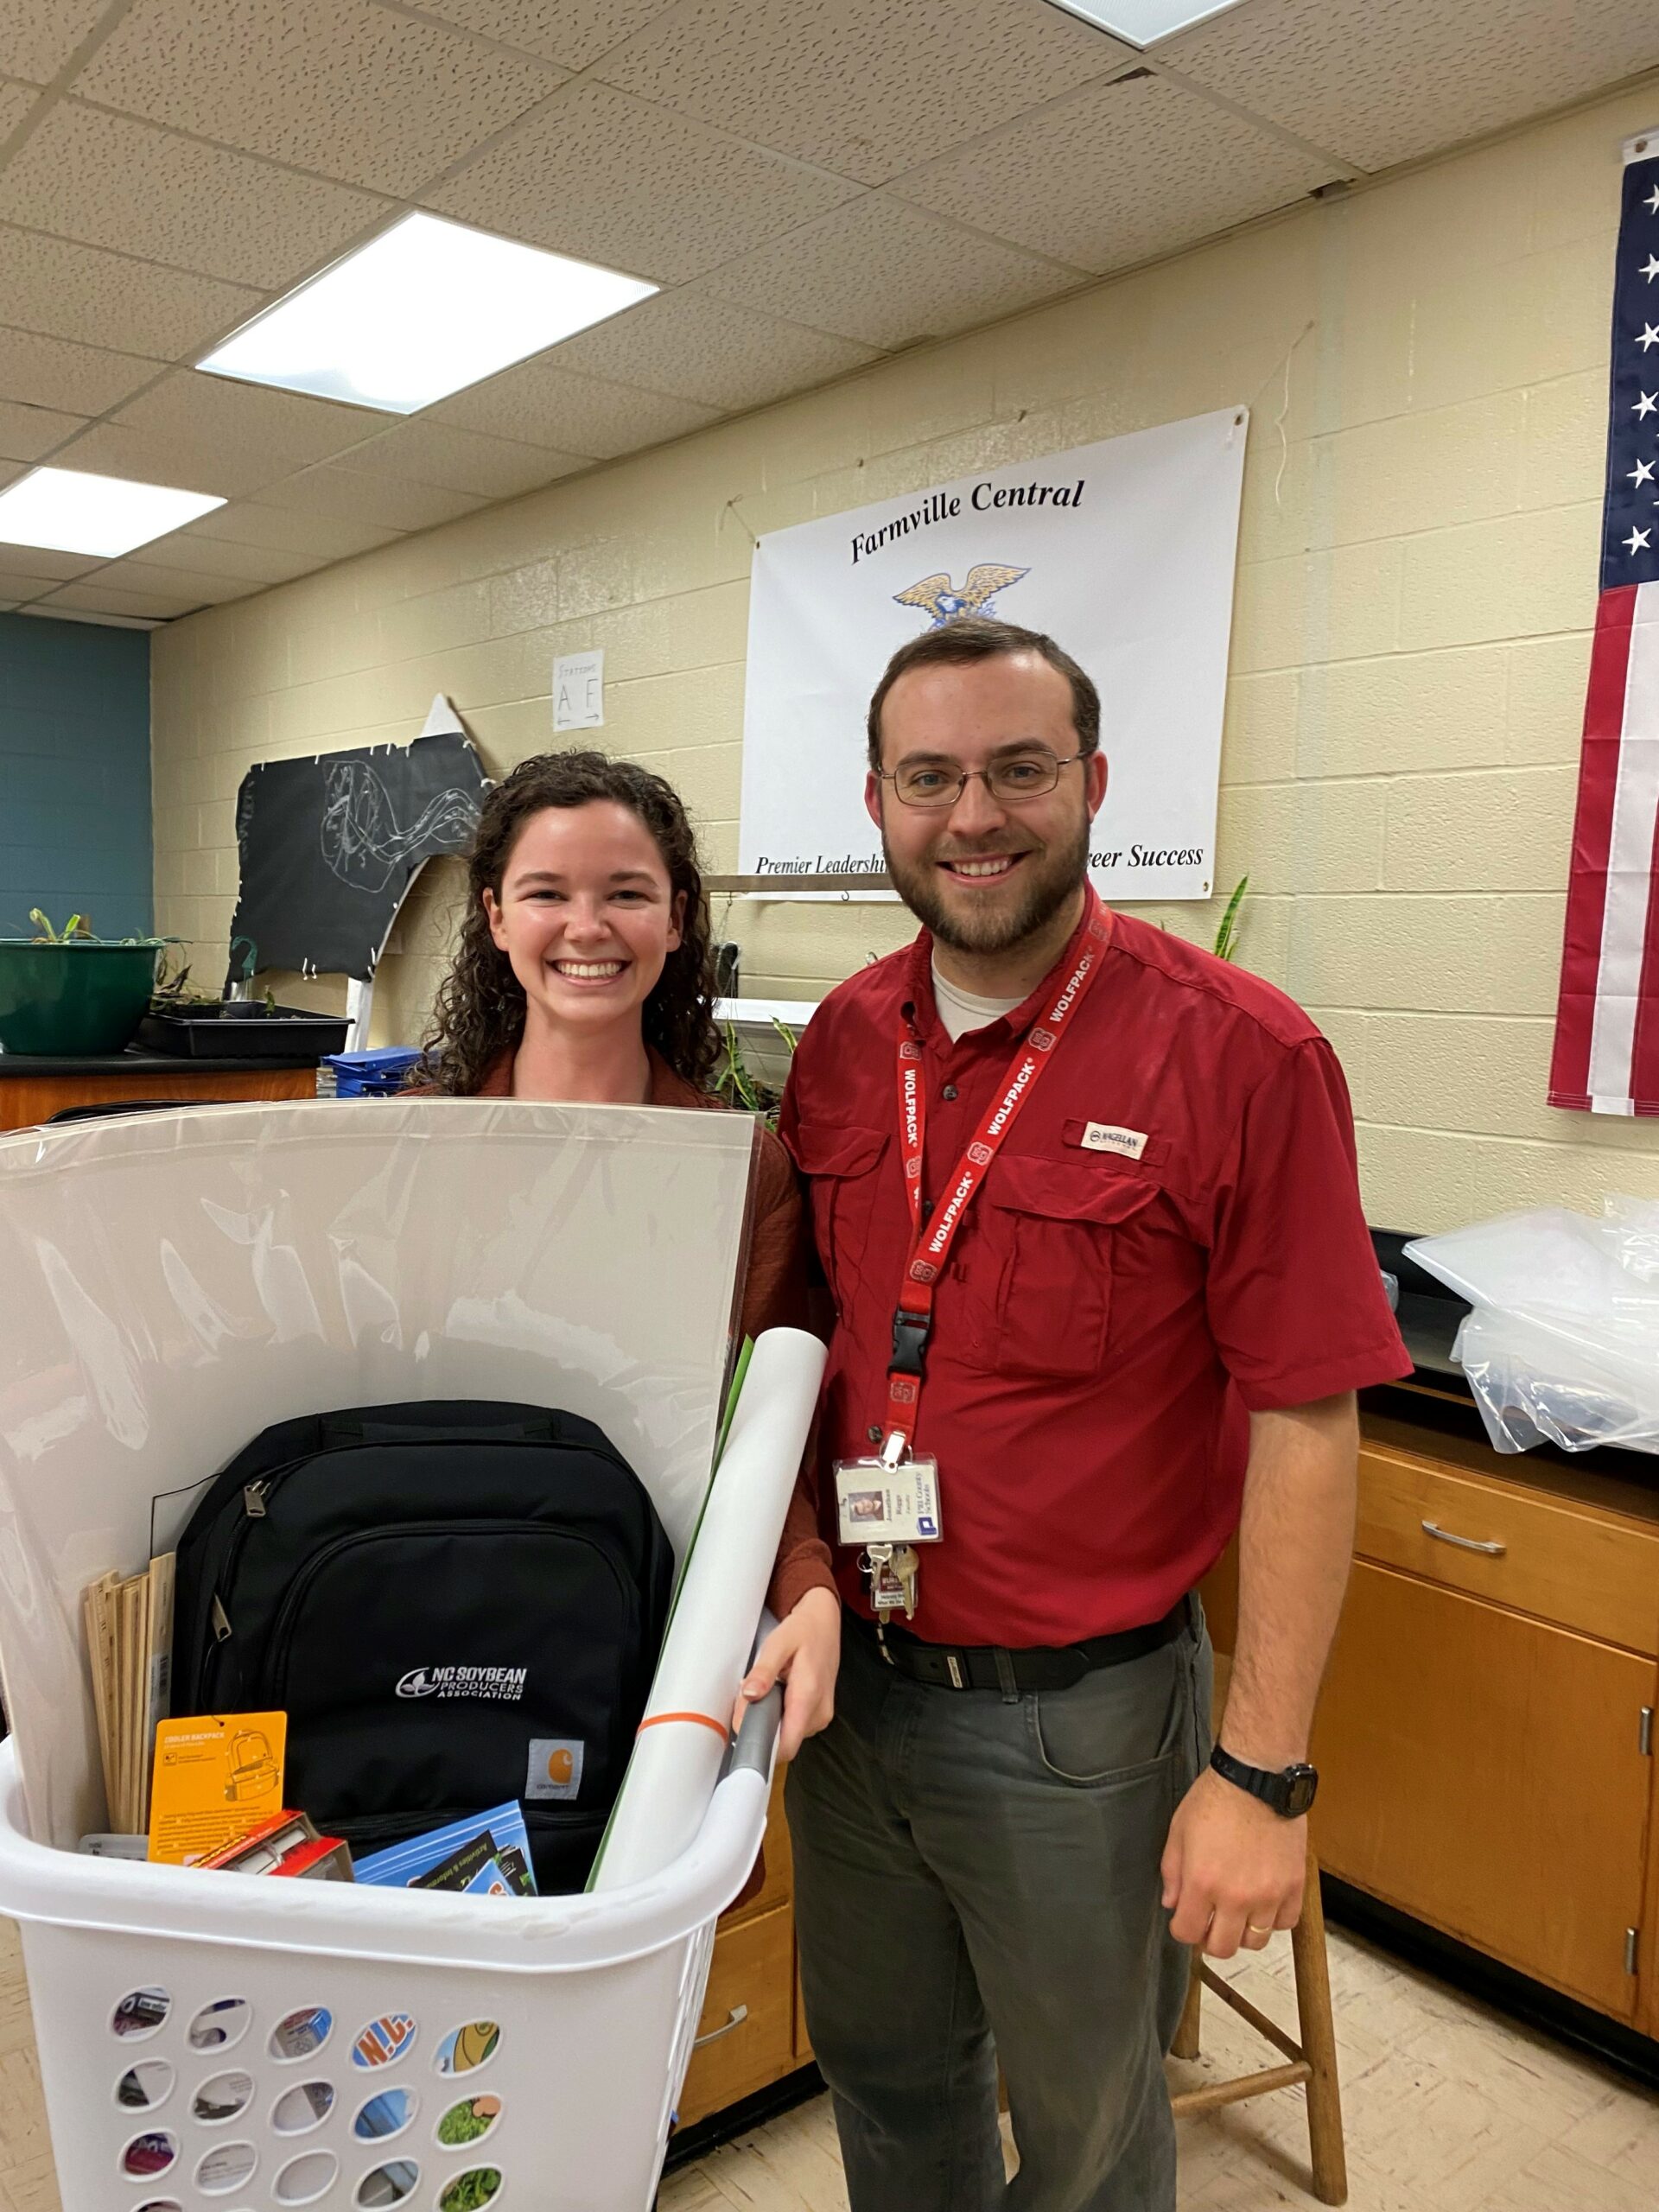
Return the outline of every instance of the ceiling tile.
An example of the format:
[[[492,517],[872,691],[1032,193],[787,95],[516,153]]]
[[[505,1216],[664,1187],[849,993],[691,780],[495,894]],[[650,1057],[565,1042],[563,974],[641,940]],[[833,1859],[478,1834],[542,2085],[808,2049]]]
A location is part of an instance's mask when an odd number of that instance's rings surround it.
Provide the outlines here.
[[[387,201],[201,143],[133,119],[60,101],[0,173],[0,219],[268,290],[283,290],[395,211]]]
[[[421,484],[391,480],[336,465],[324,464],[264,487],[260,503],[381,526],[391,531],[418,531],[470,512],[488,503],[480,498]]]
[[[142,547],[142,560],[152,569],[190,572],[196,575],[244,581],[251,584],[269,584],[289,581],[327,564],[327,556],[280,551],[267,548],[192,536],[179,531]]]
[[[696,275],[787,231],[855,194],[857,186],[817,173],[591,82],[563,93],[427,199],[426,204],[457,217],[569,254],[669,283]]]
[[[138,630],[152,630],[162,626],[159,620],[105,613],[76,611],[41,602],[30,605],[22,610],[29,619],[47,619]]]
[[[1080,267],[1101,272],[1171,251],[1297,198],[1334,175],[1339,165],[1303,155],[1262,130],[1166,81],[1150,77],[1085,88],[1072,99],[1007,125],[993,136],[889,188],[894,194]]]
[[[39,407],[0,402],[0,454],[10,460],[29,462],[37,461],[76,430],[85,427],[85,418]]]
[[[117,560],[88,582],[88,588],[105,584],[165,599],[188,598],[193,603],[212,604],[242,596],[262,587],[263,580],[236,575],[226,570],[201,568],[187,569],[152,561],[150,546],[144,546],[132,556]]]
[[[23,596],[21,583],[43,578],[52,580],[41,588],[53,588],[55,584],[79,577],[100,564],[94,558],[49,550],[0,543],[0,590],[10,596]]]
[[[8,137],[34,106],[37,95],[30,89],[19,84],[0,83],[0,141]]]
[[[87,416],[102,414],[155,378],[167,365],[162,361],[86,346],[0,325],[0,397],[35,406],[51,405]]]
[[[1393,0],[1381,9],[1371,0],[1251,0],[1158,47],[1157,61],[1368,170],[1388,167],[1576,99],[1659,61],[1659,22],[1651,0],[1485,0],[1478,7],[1448,7],[1443,0]]]
[[[78,94],[227,144],[402,197],[412,194],[442,169],[520,116],[563,82],[563,73],[546,63],[493,49],[452,30],[358,0],[237,0],[237,4],[202,6],[198,0],[137,0],[73,83]]]
[[[221,331],[245,319],[266,302],[263,293],[156,266],[81,245],[0,226],[0,309],[9,325],[82,342],[170,359],[194,352]]]
[[[747,307],[810,323],[875,346],[890,348],[971,327],[1071,288],[1081,277],[1015,249],[965,232],[898,200],[873,194],[709,276],[699,289]]]
[[[717,419],[716,410],[667,396],[581,376],[547,365],[550,356],[543,356],[480,384],[442,404],[435,412],[439,419],[499,436],[517,438],[593,458],[608,458],[684,434]]]
[[[495,499],[511,498],[591,464],[588,458],[514,440],[483,435],[428,417],[404,423],[352,454],[350,466],[355,470]]]
[[[0,16],[0,71],[43,85],[55,77],[108,6],[109,0],[8,0]]]
[[[732,410],[749,408],[807,389],[881,357],[870,348],[794,324],[735,308],[693,288],[658,295],[545,353],[543,362]]]
[[[878,183],[1089,79],[1133,65],[1135,51],[1058,8],[995,0],[756,0],[746,8],[725,0],[695,0],[600,67],[604,79],[671,109],[867,182]]]
[[[423,0],[423,12],[461,29],[497,40],[575,70],[586,68],[626,38],[665,12],[674,0]]]
[[[102,584],[96,576],[86,582],[64,586],[39,603],[41,613],[70,610],[169,620],[194,610],[203,602],[187,593],[158,594],[125,589],[112,584]]]
[[[381,418],[363,410],[181,369],[108,421],[96,424],[64,452],[63,464],[230,496],[247,492],[372,436]]]
[[[11,607],[56,590],[61,580],[0,568],[0,601]]]
[[[199,537],[279,553],[315,556],[318,563],[327,563],[376,549],[402,535],[399,530],[327,514],[292,512],[249,500],[232,500],[187,527],[169,542],[187,543]]]

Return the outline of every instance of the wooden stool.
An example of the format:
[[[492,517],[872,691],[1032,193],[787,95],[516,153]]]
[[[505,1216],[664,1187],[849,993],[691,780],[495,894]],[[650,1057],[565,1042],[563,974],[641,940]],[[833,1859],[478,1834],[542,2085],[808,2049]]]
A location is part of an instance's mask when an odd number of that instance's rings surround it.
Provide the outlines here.
[[[1170,2051],[1178,2059],[1197,2059],[1200,2054],[1200,2007],[1205,1986],[1283,2055],[1287,2063],[1173,2095],[1172,2107],[1178,2119],[1295,2085],[1305,2083],[1313,2187],[1319,2202],[1334,2206],[1346,2203],[1348,2190],[1325,1928],[1317,1859],[1309,1849],[1302,1912],[1292,1936],[1300,2043],[1265,2016],[1194,1952],[1185,2007]],[[1231,1669],[1230,1656],[1217,1652],[1214,1660],[1214,1725],[1218,1733]]]
[[[1314,2194],[1325,2204],[1343,2205],[1348,2192],[1334,2033],[1318,1863],[1310,1851],[1303,1909],[1292,1938],[1300,2040],[1294,2040],[1195,1953],[1184,2012],[1172,2046],[1173,2056],[1194,2060],[1199,2056],[1201,1993],[1205,1986],[1285,2056],[1286,2063],[1174,2094],[1171,2104],[1178,2119],[1300,2083],[1305,2084]]]

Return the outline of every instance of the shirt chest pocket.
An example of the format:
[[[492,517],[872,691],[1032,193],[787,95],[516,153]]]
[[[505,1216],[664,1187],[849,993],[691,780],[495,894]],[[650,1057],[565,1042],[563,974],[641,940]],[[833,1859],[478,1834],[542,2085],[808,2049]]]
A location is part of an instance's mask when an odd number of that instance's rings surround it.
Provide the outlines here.
[[[1031,1376],[1078,1377],[1101,1373],[1106,1357],[1121,1232],[1159,1196],[1154,1181],[1090,1162],[1004,1156],[992,1169],[983,1193],[982,1249],[968,1274],[978,1275],[982,1289],[974,1300],[978,1361],[989,1370]]]
[[[809,1182],[816,1247],[834,1300],[842,1314],[849,1314],[872,1279],[872,1262],[868,1249],[882,1166],[889,1147],[889,1132],[873,1128],[803,1122],[797,1128],[794,1148],[798,1162]],[[894,1263],[889,1304],[896,1298],[899,1262]]]

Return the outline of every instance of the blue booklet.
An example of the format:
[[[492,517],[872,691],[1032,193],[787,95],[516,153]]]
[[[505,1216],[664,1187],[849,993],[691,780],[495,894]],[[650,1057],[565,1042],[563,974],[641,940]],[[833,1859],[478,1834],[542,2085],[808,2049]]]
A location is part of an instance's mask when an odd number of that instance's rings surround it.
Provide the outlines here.
[[[516,1800],[353,1860],[354,1880],[372,1885],[439,1889],[483,1894],[537,1895],[523,1808]]]

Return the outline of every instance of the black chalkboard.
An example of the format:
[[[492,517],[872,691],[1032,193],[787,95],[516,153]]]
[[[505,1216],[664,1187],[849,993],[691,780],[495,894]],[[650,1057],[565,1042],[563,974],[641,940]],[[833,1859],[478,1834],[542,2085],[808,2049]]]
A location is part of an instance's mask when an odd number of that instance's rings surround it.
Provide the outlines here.
[[[473,746],[461,734],[434,734],[402,746],[379,746],[256,765],[244,778],[236,804],[241,887],[231,933],[254,942],[257,967],[371,978],[385,937],[414,877],[428,858],[465,849],[475,828],[486,779]]]

